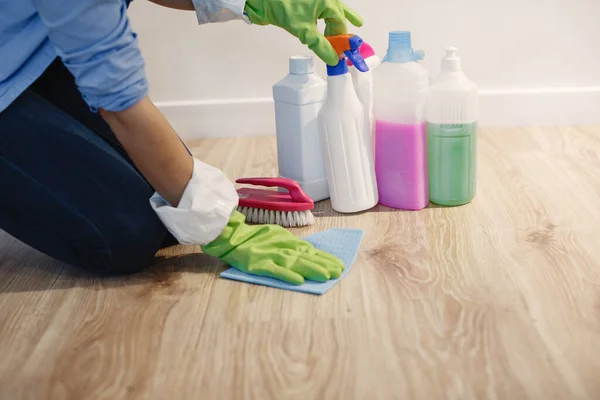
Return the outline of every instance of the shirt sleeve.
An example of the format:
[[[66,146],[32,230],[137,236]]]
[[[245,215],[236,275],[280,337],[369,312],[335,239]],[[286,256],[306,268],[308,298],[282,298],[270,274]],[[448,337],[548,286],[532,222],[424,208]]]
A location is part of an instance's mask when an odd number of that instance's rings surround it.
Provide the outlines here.
[[[122,111],[134,105],[148,93],[148,85],[144,68],[144,61],[140,52],[136,34],[132,31],[127,14],[127,4],[125,0],[32,0],[40,18],[48,29],[48,37],[56,52],[70,72],[74,75],[76,83],[84,99],[93,110],[102,109],[109,111]]]
[[[247,23],[251,23],[244,10],[246,0],[192,0],[195,9],[198,22],[200,24],[219,22],[224,22],[232,20],[242,20]]]

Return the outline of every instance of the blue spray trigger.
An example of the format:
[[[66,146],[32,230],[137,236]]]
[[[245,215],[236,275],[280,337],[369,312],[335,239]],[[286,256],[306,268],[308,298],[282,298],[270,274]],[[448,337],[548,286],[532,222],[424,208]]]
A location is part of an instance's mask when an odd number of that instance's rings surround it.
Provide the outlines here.
[[[340,57],[336,65],[327,65],[327,75],[330,76],[340,75],[348,73],[348,67],[353,64],[359,71],[364,72],[370,71],[363,57],[360,50],[363,43],[363,39],[356,35],[352,34],[339,34],[341,35],[326,36],[333,48]]]
[[[356,35],[349,38],[350,50],[344,52],[345,56],[349,59],[356,69],[362,72],[366,72],[369,70],[368,66],[365,61],[360,54],[359,48],[363,43],[363,39]]]
[[[358,70],[362,72],[366,72],[369,70],[368,66],[365,61],[361,56],[358,50],[354,50],[356,51],[347,51],[344,53],[352,63]]]

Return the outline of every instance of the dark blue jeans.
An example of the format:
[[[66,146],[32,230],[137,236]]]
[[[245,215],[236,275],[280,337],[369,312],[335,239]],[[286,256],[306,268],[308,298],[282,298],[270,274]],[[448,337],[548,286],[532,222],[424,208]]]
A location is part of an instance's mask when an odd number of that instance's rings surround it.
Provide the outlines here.
[[[151,264],[156,252],[163,247],[177,242],[167,231],[150,206],[149,199],[155,191],[136,169],[109,127],[99,115],[91,112],[78,91],[71,75],[60,61],[56,60],[36,82],[0,115],[0,228],[21,241],[49,256],[80,268],[105,274],[120,274],[138,271]]]

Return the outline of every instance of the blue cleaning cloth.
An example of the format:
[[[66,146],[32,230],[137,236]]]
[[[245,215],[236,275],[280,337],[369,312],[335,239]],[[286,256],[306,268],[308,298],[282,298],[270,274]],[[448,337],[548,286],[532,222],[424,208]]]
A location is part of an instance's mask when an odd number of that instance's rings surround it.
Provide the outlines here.
[[[248,274],[242,272],[234,268],[230,268],[219,275],[223,278],[269,286],[282,289],[319,295],[323,294],[329,290],[348,274],[356,258],[365,231],[359,230],[333,228],[326,231],[320,232],[304,238],[316,248],[330,253],[338,257],[343,261],[345,268],[341,275],[338,279],[328,281],[323,283],[307,280],[301,285],[292,285],[276,279]]]

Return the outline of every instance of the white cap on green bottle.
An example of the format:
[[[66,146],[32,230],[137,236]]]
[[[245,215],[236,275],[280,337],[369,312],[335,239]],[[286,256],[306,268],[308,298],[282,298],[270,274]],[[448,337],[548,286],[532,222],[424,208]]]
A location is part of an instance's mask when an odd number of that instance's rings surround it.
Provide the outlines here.
[[[461,71],[461,62],[460,58],[456,55],[458,49],[452,46],[448,46],[445,50],[446,50],[446,56],[442,60],[442,70],[448,72]]]

